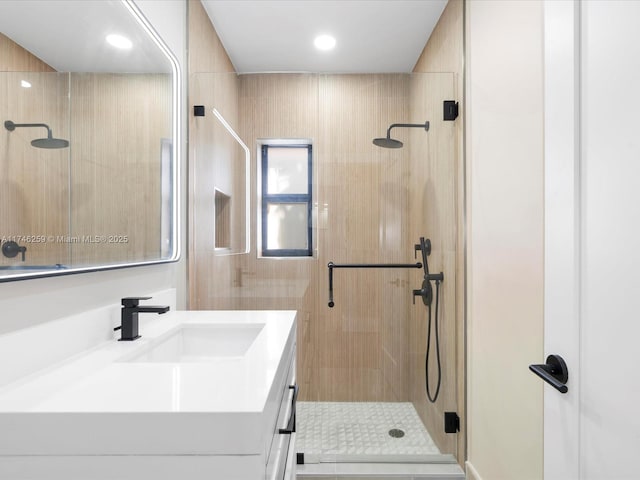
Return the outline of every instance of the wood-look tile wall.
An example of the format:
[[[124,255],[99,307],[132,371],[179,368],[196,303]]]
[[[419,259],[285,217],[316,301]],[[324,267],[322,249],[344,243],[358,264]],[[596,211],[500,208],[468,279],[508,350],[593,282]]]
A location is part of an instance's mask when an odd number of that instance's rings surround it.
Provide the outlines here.
[[[410,300],[406,270],[335,270],[335,308],[328,308],[328,263],[381,263],[413,260],[413,250],[403,251],[407,208],[408,153],[401,150],[393,152],[372,146],[372,138],[384,135],[390,123],[406,121],[409,115],[408,104],[409,80],[408,75],[347,75],[263,74],[240,76],[241,133],[256,151],[260,139],[311,139],[314,153],[314,258],[280,259],[257,258],[255,239],[246,269],[250,274],[249,283],[282,285],[282,289],[242,300],[243,308],[294,308],[300,312],[298,359],[302,398],[310,400],[355,401],[407,400],[407,304]],[[252,225],[257,225],[257,204],[252,209]],[[252,185],[256,184],[257,163],[252,175]]]
[[[0,238],[11,239],[17,236],[16,241],[27,248],[24,264],[19,256],[9,259],[0,254],[0,265],[33,265],[69,263],[68,246],[62,243],[50,242],[36,242],[28,243],[21,237],[30,237],[68,235],[69,223],[69,166],[68,149],[58,150],[37,149],[30,145],[32,139],[46,137],[45,128],[18,128],[11,133],[1,125],[0,130],[0,234]],[[0,123],[9,120],[19,123],[48,123],[56,136],[68,135],[68,75],[57,73],[49,66],[4,35],[0,34],[0,78],[0,93],[4,101],[0,103]],[[30,81],[32,88],[22,88],[21,80]]]
[[[327,263],[392,263],[413,261],[413,250],[403,249],[406,243],[408,150],[388,150],[372,145],[373,138],[384,136],[390,123],[404,122],[408,119],[409,79],[407,75],[321,75],[319,89],[319,109],[318,204],[327,209],[326,222],[318,237],[318,310],[315,316],[316,367],[319,379],[316,398],[323,400],[374,401],[401,401],[407,399],[407,311],[410,300],[407,270],[334,270],[334,309],[327,309]]]
[[[161,139],[171,137],[171,77],[167,74],[72,73],[70,77],[70,136],[64,137],[70,139],[71,177],[71,221],[70,236],[79,239],[90,236],[100,236],[99,244],[79,241],[70,245],[71,261],[74,265],[102,264],[159,259],[161,249]]]
[[[450,313],[455,326],[455,214],[454,149],[454,125],[437,121],[444,99],[454,95],[454,76],[450,74],[409,76],[405,75],[265,75],[243,75],[240,80],[241,134],[249,142],[267,138],[311,138],[314,142],[315,178],[316,256],[312,259],[277,260],[248,256],[249,270],[257,279],[273,282],[291,278],[306,286],[304,298],[249,298],[240,303],[246,308],[295,308],[301,311],[302,325],[300,332],[301,398],[324,400],[406,401],[419,388],[424,389],[424,374],[412,391],[409,380],[409,355],[424,357],[426,334],[411,326],[409,315],[412,288],[419,288],[420,272],[401,270],[335,270],[335,308],[327,308],[327,263],[409,262],[413,260],[413,245],[419,237],[433,231],[434,250],[433,267],[444,269],[442,255],[446,250],[452,288],[443,291],[443,312]],[[429,133],[395,130],[393,134],[407,143],[402,150],[387,150],[374,147],[371,142],[374,137],[384,135],[391,122],[423,122],[430,118],[433,126]],[[415,210],[408,209],[410,192],[426,194],[420,187],[425,181],[431,183],[441,175],[448,179],[428,192],[429,208],[415,204]],[[448,367],[455,366],[456,348],[445,341],[443,351]],[[432,221],[422,228],[420,219],[432,212]],[[451,385],[456,375],[447,370],[447,384]],[[410,337],[416,339],[415,349],[407,349]],[[444,332],[448,339],[455,338],[455,330]],[[442,217],[448,227],[442,233]],[[448,443],[442,450],[453,451]],[[430,421],[440,426],[439,418]],[[455,388],[448,395],[455,396]],[[254,169],[252,183],[256,182]]]
[[[443,393],[435,404],[427,403],[424,391],[424,354],[423,345],[412,346],[412,359],[410,363],[411,390],[411,400],[440,448],[447,451],[456,451],[458,460],[462,463],[466,457],[465,390],[465,227],[465,191],[463,135],[464,116],[463,48],[464,0],[450,0],[414,68],[414,72],[453,72],[453,84],[450,100],[458,100],[460,115],[454,123],[433,122],[429,138],[441,139],[442,135],[451,136],[454,148],[449,155],[444,155],[440,143],[414,144],[411,156],[412,169],[418,168],[427,157],[430,166],[423,176],[412,177],[411,194],[409,200],[410,213],[422,212],[411,225],[412,235],[428,235],[435,242],[430,262],[431,270],[440,265],[446,276],[442,286],[443,311],[439,321],[443,353]],[[424,82],[412,83],[412,118],[420,121],[416,108],[435,109],[434,119],[441,119],[441,103],[434,104],[431,92],[441,89],[450,80],[438,80],[437,85],[431,82],[439,77],[429,74]],[[461,432],[456,435],[443,434],[442,423],[444,411],[456,411],[461,419]],[[412,336],[425,342],[423,334],[426,330],[426,316],[413,310],[411,323],[413,329]],[[435,378],[434,372],[430,373],[431,378]],[[416,75],[415,80],[420,79],[421,75]]]
[[[219,110],[229,124],[238,131],[238,80],[234,73],[199,73],[190,75],[190,101],[195,105],[206,105],[205,117],[191,117],[189,134],[190,204],[190,288],[191,309],[233,309],[237,306],[231,291],[236,271],[239,267],[242,255],[225,255],[237,251],[241,243],[236,237],[239,229],[244,229],[244,215],[236,205],[238,199],[244,195],[244,188],[239,188],[237,178],[244,173],[244,151],[238,151],[238,145],[212,113],[212,108]],[[231,251],[215,251],[216,222],[214,198],[216,187],[230,197],[232,213],[230,220]]]
[[[21,46],[0,32],[0,71],[5,72],[55,72],[55,70],[37,57],[26,50]]]
[[[257,174],[260,157],[258,153],[258,139],[279,138],[311,139],[314,143],[314,159],[319,154],[315,141],[318,135],[318,79],[317,75],[303,74],[279,75],[266,74],[262,75],[244,75],[240,77],[240,134],[252,151],[251,185],[254,192],[258,181]],[[298,382],[301,387],[301,399],[309,398],[310,363],[318,347],[312,343],[312,314],[317,311],[317,258],[276,259],[257,257],[257,237],[254,233],[251,240],[251,254],[244,257],[235,291],[239,292],[241,308],[260,309],[293,309],[298,311]],[[257,195],[253,196],[251,211],[251,227],[253,232],[257,231]],[[314,202],[317,202],[317,190],[314,183]],[[315,244],[318,232],[314,230],[313,235]],[[313,173],[317,179],[317,166]]]
[[[231,235],[236,246],[239,242],[238,237],[237,197],[232,190],[237,187],[238,172],[234,169],[245,162],[237,157],[237,146],[211,112],[215,107],[235,130],[239,131],[238,106],[238,78],[200,0],[188,0],[188,13],[189,87],[188,94],[189,130],[189,193],[188,197],[189,225],[189,309],[238,309],[239,301],[233,289],[238,277],[242,278],[243,255],[218,255],[214,249],[215,229],[215,187],[220,188],[233,198],[235,215],[231,218]],[[205,117],[194,117],[193,105],[205,105]]]

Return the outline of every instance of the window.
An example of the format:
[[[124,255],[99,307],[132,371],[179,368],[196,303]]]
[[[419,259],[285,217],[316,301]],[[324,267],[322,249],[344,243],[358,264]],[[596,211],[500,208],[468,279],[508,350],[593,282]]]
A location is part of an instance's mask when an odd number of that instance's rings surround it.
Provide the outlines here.
[[[312,256],[312,148],[310,144],[294,145],[263,144],[261,151],[261,184],[262,256],[281,257]]]

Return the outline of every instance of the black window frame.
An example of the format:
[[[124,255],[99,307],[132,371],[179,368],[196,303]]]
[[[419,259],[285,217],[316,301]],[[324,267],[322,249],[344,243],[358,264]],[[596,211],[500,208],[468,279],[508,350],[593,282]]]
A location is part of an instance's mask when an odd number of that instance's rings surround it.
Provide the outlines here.
[[[312,229],[312,145],[308,143],[290,144],[264,143],[261,147],[261,223],[262,227],[261,232],[262,241],[261,248],[261,255],[265,257],[313,257]],[[268,156],[269,148],[306,148],[308,156],[308,179],[308,186],[306,194],[267,194]],[[307,228],[307,249],[267,249],[267,205],[270,203],[284,203],[288,204],[295,203],[307,205],[307,219],[308,223]]]

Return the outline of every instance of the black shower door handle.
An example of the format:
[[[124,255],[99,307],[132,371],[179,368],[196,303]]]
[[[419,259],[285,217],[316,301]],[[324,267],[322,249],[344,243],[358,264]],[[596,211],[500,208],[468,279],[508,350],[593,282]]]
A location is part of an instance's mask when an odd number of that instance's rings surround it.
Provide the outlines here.
[[[568,393],[568,388],[566,384],[568,380],[568,369],[562,357],[558,355],[549,355],[546,360],[546,364],[537,364],[529,365],[530,370],[563,394]]]

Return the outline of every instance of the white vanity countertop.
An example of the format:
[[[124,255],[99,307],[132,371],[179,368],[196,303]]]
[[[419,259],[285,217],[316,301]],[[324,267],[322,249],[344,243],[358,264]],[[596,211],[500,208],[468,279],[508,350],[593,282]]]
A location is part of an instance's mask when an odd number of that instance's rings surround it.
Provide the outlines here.
[[[242,445],[247,452],[262,448],[259,442],[253,442],[245,436],[259,433],[263,414],[277,394],[273,386],[286,376],[295,341],[295,311],[175,311],[162,315],[140,314],[140,339],[130,342],[109,341],[67,360],[0,389],[0,430],[17,434],[0,436],[0,454],[177,454],[222,453]],[[265,324],[244,355],[203,362],[135,362],[129,361],[167,339],[180,328],[215,324]],[[245,441],[234,439],[233,431],[244,431]]]

